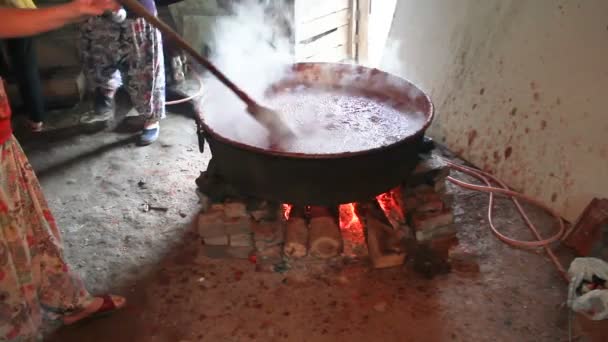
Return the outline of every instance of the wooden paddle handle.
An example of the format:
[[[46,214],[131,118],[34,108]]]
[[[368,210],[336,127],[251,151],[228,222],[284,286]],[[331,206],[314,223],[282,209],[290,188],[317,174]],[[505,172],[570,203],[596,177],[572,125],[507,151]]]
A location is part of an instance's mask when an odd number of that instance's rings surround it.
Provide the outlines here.
[[[151,13],[137,0],[117,0],[126,8],[138,16],[142,17],[161,32],[166,37],[174,41],[175,44],[189,54],[198,62],[206,68],[241,99],[249,108],[257,108],[259,105],[230,80],[211,63],[208,59],[204,57],[198,52],[168,25]]]

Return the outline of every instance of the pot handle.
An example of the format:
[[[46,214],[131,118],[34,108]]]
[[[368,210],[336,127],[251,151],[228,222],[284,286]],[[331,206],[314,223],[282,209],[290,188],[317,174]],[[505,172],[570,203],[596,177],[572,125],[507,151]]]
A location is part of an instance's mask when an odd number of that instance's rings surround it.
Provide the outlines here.
[[[201,125],[197,124],[197,136],[198,140],[199,150],[201,154],[204,153],[205,141],[205,133],[204,129]]]

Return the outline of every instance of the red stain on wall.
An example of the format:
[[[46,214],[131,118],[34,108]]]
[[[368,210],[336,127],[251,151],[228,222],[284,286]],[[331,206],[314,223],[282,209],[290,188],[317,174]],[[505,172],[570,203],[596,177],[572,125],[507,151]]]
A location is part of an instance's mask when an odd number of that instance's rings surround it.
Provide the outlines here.
[[[547,127],[547,122],[546,120],[542,120],[541,123],[541,129],[545,130],[544,129]]]
[[[506,148],[504,154],[505,160],[509,158],[511,156],[512,152],[512,147],[510,146]]]
[[[497,164],[499,163],[501,158],[500,159],[500,155],[498,151],[494,151],[493,154],[494,163]]]
[[[468,146],[471,146],[477,137],[477,131],[474,129],[468,133]]]

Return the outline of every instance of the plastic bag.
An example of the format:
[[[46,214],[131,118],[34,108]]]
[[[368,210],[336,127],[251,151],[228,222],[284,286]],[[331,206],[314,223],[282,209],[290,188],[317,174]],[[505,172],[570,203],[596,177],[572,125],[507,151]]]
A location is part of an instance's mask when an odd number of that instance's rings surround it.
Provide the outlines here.
[[[593,320],[603,320],[608,318],[608,282],[608,263],[596,258],[576,258],[571,264],[568,273],[570,280],[568,295],[568,306],[576,312],[580,313]]]

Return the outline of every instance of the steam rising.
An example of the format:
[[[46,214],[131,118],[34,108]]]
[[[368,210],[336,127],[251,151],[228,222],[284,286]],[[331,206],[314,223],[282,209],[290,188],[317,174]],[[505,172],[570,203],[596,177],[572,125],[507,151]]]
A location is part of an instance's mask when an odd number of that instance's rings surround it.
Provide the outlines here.
[[[269,23],[270,18],[266,13],[266,8],[252,0],[248,0],[234,6],[235,16],[223,17],[218,20],[213,31],[213,37],[215,49],[212,53],[211,60],[230,79],[254,99],[260,103],[264,102],[264,93],[269,86],[286,76],[289,64],[293,63],[288,37],[279,35],[275,25]],[[257,146],[266,146],[267,134],[265,129],[247,113],[244,103],[214,77],[210,76],[206,81],[208,97],[204,107],[208,124],[223,135],[241,142]]]
[[[425,123],[426,115],[413,108],[405,108],[412,113],[400,113],[394,109],[388,120],[379,118],[369,111],[390,112],[390,108],[402,105],[402,99],[387,98],[382,105],[355,105],[325,94],[307,95],[292,101],[269,100],[264,96],[270,86],[290,76],[291,65],[294,61],[288,36],[279,33],[288,31],[273,21],[266,8],[254,0],[246,0],[234,6],[235,15],[219,18],[213,30],[213,47],[211,60],[230,79],[259,103],[273,109],[289,111],[290,122],[298,138],[293,145],[285,149],[292,152],[315,153],[338,153],[373,148],[396,141],[415,132]],[[253,146],[268,147],[268,131],[248,114],[244,103],[214,77],[210,75],[206,80],[207,98],[203,104],[206,123],[222,136]],[[403,81],[396,77],[387,77],[370,69],[343,74],[337,80],[334,68],[327,68],[315,79],[315,83],[334,85],[350,88],[363,87],[367,90],[382,94],[389,88],[403,89]],[[412,99],[425,95],[413,86],[408,95]]]

